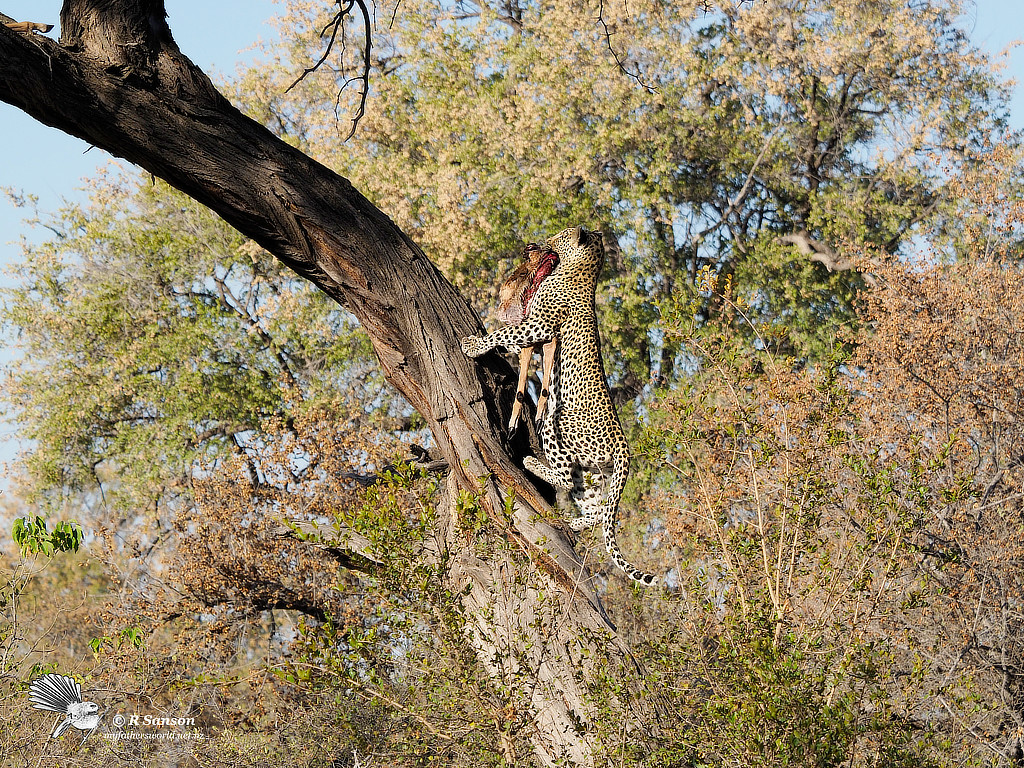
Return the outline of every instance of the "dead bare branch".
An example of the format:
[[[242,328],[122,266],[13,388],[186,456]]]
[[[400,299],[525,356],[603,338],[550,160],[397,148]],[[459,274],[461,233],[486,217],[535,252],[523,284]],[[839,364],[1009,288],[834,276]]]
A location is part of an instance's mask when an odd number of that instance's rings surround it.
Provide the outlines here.
[[[805,229],[797,232],[781,236],[778,242],[788,245],[794,245],[801,254],[826,267],[830,272],[841,271],[857,270],[857,264],[851,259],[843,258],[830,246],[823,242],[813,239]],[[872,286],[876,285],[876,279],[872,275],[861,272],[862,276],[867,284]]]
[[[638,65],[635,72],[630,70],[612,44],[611,37],[613,32],[604,18],[604,0],[600,0],[598,15],[598,21],[603,29],[603,36],[607,47],[621,72],[637,82],[647,93],[653,94],[658,92],[657,88],[644,81]]]
[[[336,103],[340,104],[341,95],[351,82],[360,82],[359,101],[355,116],[351,118],[352,127],[343,141],[348,141],[354,134],[358,123],[365,114],[371,64],[371,22],[370,13],[364,0],[338,0],[339,9],[332,19],[324,26],[319,35],[322,39],[330,30],[330,38],[323,53],[316,63],[306,68],[285,90],[286,94],[299,83],[322,66],[330,55],[334,47],[340,33],[342,37],[342,55],[343,59],[346,48],[344,35],[346,18],[350,16],[354,9],[358,7],[362,20],[364,43],[361,71],[358,76],[346,79],[338,93],[338,99]]]

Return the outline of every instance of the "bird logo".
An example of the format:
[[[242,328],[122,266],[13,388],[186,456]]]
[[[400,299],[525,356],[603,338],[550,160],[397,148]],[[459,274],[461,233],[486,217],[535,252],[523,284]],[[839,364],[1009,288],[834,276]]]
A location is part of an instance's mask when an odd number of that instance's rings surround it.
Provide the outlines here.
[[[63,720],[57,723],[51,734],[51,738],[57,738],[70,726],[86,732],[81,743],[98,727],[99,722],[98,705],[94,702],[82,700],[80,684],[70,677],[54,673],[48,673],[32,681],[29,686],[29,700],[35,709],[56,712],[66,716]]]

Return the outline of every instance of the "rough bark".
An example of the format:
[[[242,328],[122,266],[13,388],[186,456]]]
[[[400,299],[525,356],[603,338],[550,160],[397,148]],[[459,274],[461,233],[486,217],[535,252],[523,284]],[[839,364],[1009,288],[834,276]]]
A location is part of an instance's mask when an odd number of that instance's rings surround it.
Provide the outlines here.
[[[449,498],[459,490],[483,491],[485,504],[513,546],[481,557],[457,523],[452,503],[441,516],[437,538],[448,549],[452,592],[464,595],[463,606],[479,658],[503,689],[517,689],[530,704],[534,751],[542,764],[593,764],[586,728],[592,713],[585,700],[586,656],[593,653],[629,668],[629,650],[616,635],[565,530],[545,520],[546,502],[518,467],[523,446],[509,446],[501,434],[511,408],[514,381],[509,366],[494,354],[473,362],[460,353],[458,339],[482,331],[477,314],[408,237],[344,179],[282,141],[227,103],[204,73],[179,52],[166,25],[163,0],[65,0],[60,43],[0,26],[0,98],[39,120],[134,163],[200,201],[356,315],[371,338],[386,377],[426,420],[449,467]],[[515,497],[513,521],[503,523],[502,500],[510,493]]]

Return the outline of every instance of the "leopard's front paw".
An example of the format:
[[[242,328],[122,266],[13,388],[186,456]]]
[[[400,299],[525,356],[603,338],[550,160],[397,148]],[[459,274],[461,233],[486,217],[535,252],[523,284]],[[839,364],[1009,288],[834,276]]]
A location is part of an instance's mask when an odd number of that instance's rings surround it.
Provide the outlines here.
[[[533,456],[528,456],[524,458],[524,468],[531,473],[557,488],[561,488],[568,489],[572,488],[572,482],[568,472],[561,473],[543,464]]]
[[[528,471],[537,476],[543,478],[543,476],[551,471],[533,456],[526,456],[524,459],[524,468]]]
[[[486,347],[483,343],[483,338],[476,336],[468,336],[461,339],[461,347],[463,351],[467,356],[475,358],[487,351]]]
[[[582,515],[580,516],[569,520],[569,527],[574,531],[582,531],[595,525],[598,521],[597,516],[592,516]]]

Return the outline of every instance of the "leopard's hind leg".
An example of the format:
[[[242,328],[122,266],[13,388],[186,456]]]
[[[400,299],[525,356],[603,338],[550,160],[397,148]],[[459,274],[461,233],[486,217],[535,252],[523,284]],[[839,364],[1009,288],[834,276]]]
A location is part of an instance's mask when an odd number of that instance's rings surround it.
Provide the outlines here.
[[[603,488],[604,474],[584,472],[582,466],[576,465],[571,468],[572,488],[572,498],[580,512],[580,516],[570,520],[569,524],[571,529],[578,531],[593,526],[599,521],[603,509],[601,488]]]

